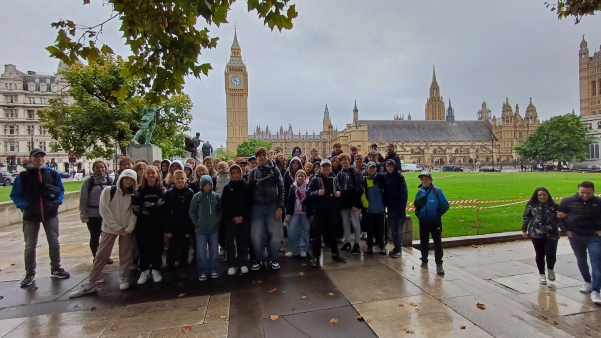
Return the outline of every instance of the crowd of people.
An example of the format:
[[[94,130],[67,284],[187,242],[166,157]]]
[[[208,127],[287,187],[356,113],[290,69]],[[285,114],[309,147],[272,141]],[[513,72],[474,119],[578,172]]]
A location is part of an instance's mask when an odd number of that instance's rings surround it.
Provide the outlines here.
[[[244,274],[266,268],[280,270],[280,257],[311,257],[312,267],[319,267],[323,245],[329,246],[332,260],[341,263],[346,261],[345,254],[378,254],[398,258],[402,255],[404,226],[409,191],[393,144],[389,143],[383,156],[374,144],[365,157],[352,146],[350,154],[343,153],[340,144],[335,144],[329,158],[320,159],[318,148],[312,148],[308,155],[296,146],[290,157],[259,147],[251,158],[225,162],[206,156],[200,164],[193,158],[183,161],[156,160],[151,164],[144,159],[121,158],[117,175],[113,180],[108,176],[106,164],[100,160],[93,163],[93,174],[82,183],[80,198],[80,217],[89,229],[93,266],[87,282],[70,296],[77,297],[97,291],[97,281],[106,264],[114,264],[110,256],[115,242],[119,240],[120,290],[129,289],[129,269],[134,263],[140,271],[139,284],[162,281],[164,273],[168,279],[184,279],[188,270],[190,249],[194,250],[193,260],[200,282],[220,277],[220,259],[226,259],[228,275]],[[591,292],[592,301],[600,305],[601,267],[601,199],[594,196],[594,183],[585,181],[579,185],[577,194],[556,205],[547,189],[538,187],[526,206],[522,226],[523,236],[532,239],[542,285],[555,279],[554,268],[560,229],[565,232],[575,253],[584,282],[581,292]],[[51,277],[68,278],[70,274],[60,266],[58,207],[65,193],[59,174],[45,166],[46,152],[36,148],[29,153],[33,166],[18,176],[10,196],[17,207],[23,211],[23,230],[25,237],[25,274],[20,286],[30,286],[35,280],[37,240],[41,222],[45,229],[50,249]],[[443,276],[442,217],[449,209],[449,203],[442,189],[434,185],[431,172],[423,172],[418,175],[421,182],[413,201],[419,226],[422,268],[428,269],[429,238],[433,238],[436,273]],[[592,265],[592,276],[587,261],[587,251]],[[163,267],[163,254],[166,250],[166,268]],[[386,246],[390,241],[394,246],[389,252]],[[287,245],[283,240],[284,235],[288,237]]]

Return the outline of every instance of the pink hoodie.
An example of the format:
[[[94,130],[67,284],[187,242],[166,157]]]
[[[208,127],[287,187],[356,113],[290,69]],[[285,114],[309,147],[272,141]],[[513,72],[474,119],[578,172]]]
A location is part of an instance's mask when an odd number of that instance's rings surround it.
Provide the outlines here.
[[[296,196],[294,209],[294,213],[297,214],[304,214],[307,212],[303,211],[302,202],[306,197],[306,189],[308,184],[308,180],[304,180],[306,181],[299,187],[295,181],[293,184],[297,189],[296,190]],[[300,194],[300,199],[299,197]]]

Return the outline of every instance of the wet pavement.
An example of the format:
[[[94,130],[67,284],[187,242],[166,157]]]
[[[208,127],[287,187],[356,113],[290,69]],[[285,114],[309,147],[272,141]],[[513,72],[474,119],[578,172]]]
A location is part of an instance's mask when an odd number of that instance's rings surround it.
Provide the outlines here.
[[[50,278],[48,248],[42,230],[38,250],[38,270],[36,282],[28,288],[19,288],[19,281],[23,273],[23,242],[20,224],[0,229],[0,297],[0,337],[379,337],[601,337],[601,307],[592,304],[589,295],[578,292],[582,280],[567,240],[562,238],[558,247],[557,280],[544,286],[539,284],[534,261],[534,251],[529,240],[472,247],[449,248],[445,250],[445,277],[436,276],[433,256],[428,270],[420,268],[419,251],[407,248],[400,259],[377,255],[346,255],[347,264],[333,263],[326,248],[321,268],[311,268],[309,259],[282,257],[280,271],[265,270],[244,275],[227,276],[227,265],[222,261],[222,273],[218,279],[199,282],[191,269],[186,280],[135,285],[139,272],[131,269],[131,289],[119,291],[117,264],[106,266],[98,293],[68,300],[69,294],[83,283],[93,262],[88,245],[88,231],[73,211],[61,214],[61,250],[63,267],[72,273],[72,277],[64,280]],[[117,246],[112,257],[118,263]]]

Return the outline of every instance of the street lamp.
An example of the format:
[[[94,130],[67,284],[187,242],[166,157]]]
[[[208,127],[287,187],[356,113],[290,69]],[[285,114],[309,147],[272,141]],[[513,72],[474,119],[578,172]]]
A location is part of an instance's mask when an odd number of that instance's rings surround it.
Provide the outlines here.
[[[494,141],[495,137],[494,139],[494,133],[491,137],[491,161],[493,168],[494,166]]]

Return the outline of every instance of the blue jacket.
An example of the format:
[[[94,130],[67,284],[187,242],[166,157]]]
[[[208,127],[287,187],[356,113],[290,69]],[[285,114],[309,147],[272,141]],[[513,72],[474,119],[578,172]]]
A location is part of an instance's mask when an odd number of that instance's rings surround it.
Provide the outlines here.
[[[364,192],[362,198],[362,202],[365,209],[367,209],[367,213],[376,214],[384,212],[385,208],[383,196],[383,191],[385,184],[385,178],[383,174],[376,173],[372,178],[367,174],[364,175],[363,180],[363,186]]]
[[[441,218],[449,209],[449,203],[442,190],[434,185],[431,185],[431,188],[426,189],[422,187],[419,188],[415,198],[416,200],[420,197],[427,195],[427,204],[419,210],[416,210],[416,215],[420,222],[429,223],[441,223]]]
[[[43,221],[57,216],[58,212],[58,208],[62,203],[64,195],[64,187],[59,172],[43,167],[45,168],[30,168],[23,172],[15,179],[10,196],[16,207],[23,211],[23,220],[28,221]],[[48,185],[52,185],[56,187],[61,191],[56,201],[42,195],[43,184]]]
[[[211,234],[218,231],[222,213],[221,208],[220,198],[219,194],[211,189],[209,192],[205,192],[201,187],[205,184],[214,184],[210,175],[203,175],[200,179],[200,184],[201,190],[193,196],[189,209],[189,215],[195,227],[195,232],[198,234]]]

